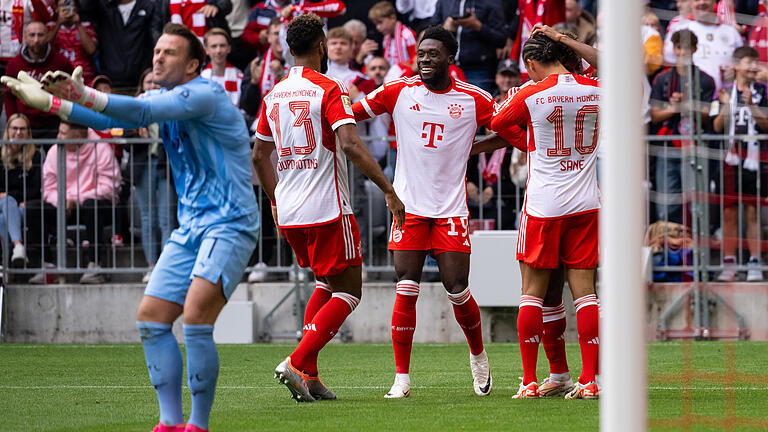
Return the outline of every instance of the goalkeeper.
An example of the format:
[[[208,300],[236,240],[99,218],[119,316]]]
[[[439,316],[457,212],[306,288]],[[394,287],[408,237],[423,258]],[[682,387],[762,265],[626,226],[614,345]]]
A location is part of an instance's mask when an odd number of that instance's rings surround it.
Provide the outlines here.
[[[2,77],[2,83],[27,104],[43,111],[58,114],[61,118],[100,130],[116,127],[133,128],[160,122],[161,137],[167,152],[179,198],[178,209],[179,228],[172,233],[161,254],[137,311],[137,321],[151,381],[156,390],[160,409],[160,421],[154,432],[207,431],[219,367],[218,353],[213,340],[213,324],[239,282],[257,241],[259,222],[259,214],[251,183],[249,136],[241,115],[231,103],[222,87],[199,76],[205,56],[202,45],[191,31],[179,24],[167,24],[154,49],[153,74],[156,82],[165,88],[148,92],[141,98],[105,94],[83,86],[79,67],[71,76],[61,71],[44,75],[42,85],[21,71],[18,78]],[[192,400],[190,418],[185,424],[182,412],[181,391],[183,364],[179,346],[171,331],[172,324],[182,313],[189,385]]]

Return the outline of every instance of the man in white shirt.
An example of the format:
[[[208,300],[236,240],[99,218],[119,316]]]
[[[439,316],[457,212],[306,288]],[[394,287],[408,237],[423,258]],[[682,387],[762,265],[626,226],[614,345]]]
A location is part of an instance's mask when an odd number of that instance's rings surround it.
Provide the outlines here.
[[[202,77],[218,83],[224,88],[229,98],[235,106],[239,106],[243,73],[227,61],[227,57],[231,51],[231,41],[230,37],[224,29],[218,28],[213,28],[206,33],[204,37],[204,45],[206,53],[210,59],[210,63],[200,72]]]

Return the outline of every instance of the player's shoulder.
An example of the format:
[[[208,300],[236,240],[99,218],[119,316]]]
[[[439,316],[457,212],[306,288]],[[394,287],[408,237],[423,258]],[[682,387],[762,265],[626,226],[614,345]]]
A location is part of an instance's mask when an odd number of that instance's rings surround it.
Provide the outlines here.
[[[599,79],[584,75],[576,74],[572,74],[576,81],[578,83],[585,86],[600,87],[600,83]]]
[[[472,96],[486,101],[492,103],[494,102],[493,97],[486,91],[476,86],[460,80],[456,79],[454,82],[454,89],[459,92],[468,94]]]
[[[289,71],[289,76],[297,75],[306,80],[320,87],[325,91],[329,91],[338,88],[343,92],[348,93],[348,90],[342,81],[306,67],[295,66]]]

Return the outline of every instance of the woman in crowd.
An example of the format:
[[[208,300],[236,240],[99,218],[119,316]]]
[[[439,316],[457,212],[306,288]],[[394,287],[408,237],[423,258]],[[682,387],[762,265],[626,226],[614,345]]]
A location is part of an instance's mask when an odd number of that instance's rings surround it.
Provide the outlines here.
[[[39,200],[41,196],[41,157],[40,153],[33,144],[5,144],[0,152],[3,168],[0,174],[0,232],[4,241],[10,237],[13,244],[11,259],[11,265],[23,265],[26,261],[26,250],[23,242],[22,231],[25,203],[30,200]],[[23,114],[15,113],[9,119],[2,140],[27,140],[32,138],[29,118]]]

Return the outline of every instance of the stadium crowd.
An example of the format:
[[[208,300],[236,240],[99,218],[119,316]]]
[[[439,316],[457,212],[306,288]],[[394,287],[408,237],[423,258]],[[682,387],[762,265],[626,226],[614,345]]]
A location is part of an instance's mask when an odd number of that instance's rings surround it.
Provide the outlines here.
[[[21,70],[40,80],[47,71],[82,69],[84,82],[102,91],[136,95],[153,88],[151,64],[154,46],[166,22],[183,23],[202,40],[208,59],[201,76],[220,83],[252,132],[264,97],[288,72],[293,62],[284,37],[287,22],[309,11],[324,18],[328,31],[328,60],[323,72],[345,83],[353,103],[361,100],[384,82],[417,74],[415,55],[420,33],[434,23],[456,34],[459,46],[451,76],[482,88],[502,102],[510,89],[528,80],[520,50],[535,24],[545,24],[573,34],[588,45],[599,45],[600,22],[596,0],[433,0],[361,1],[247,0],[14,0],[0,3],[0,73],[15,77]],[[689,182],[679,153],[688,143],[674,135],[704,132],[751,135],[767,132],[768,118],[763,110],[768,104],[768,15],[765,0],[651,0],[643,20],[646,108],[643,116],[650,135],[671,135],[670,140],[650,142],[649,185],[657,198],[650,208],[649,221],[689,223],[689,210],[678,197]],[[86,225],[82,242],[88,269],[80,282],[101,283],[94,244],[103,238],[118,248],[132,232],[128,222],[132,202],[137,202],[144,255],[151,268],[175,224],[175,193],[162,144],[119,146],[96,141],[116,137],[158,137],[157,125],[137,130],[114,129],[98,131],[60,122],[58,117],[28,107],[9,92],[3,93],[3,136],[7,141],[34,138],[92,138],[95,144],[67,145],[67,223]],[[740,246],[749,251],[749,265],[761,265],[759,209],[768,194],[764,140],[730,139],[705,144],[725,151],[723,161],[712,161],[709,176],[711,191],[722,195],[723,218],[712,217],[712,231],[722,231],[725,270],[718,277],[725,282],[735,280]],[[0,217],[13,264],[45,265],[26,252],[25,245],[45,244],[55,232],[57,166],[55,146],[3,145],[2,162],[8,175],[1,176]],[[467,188],[472,227],[507,229],[517,227],[526,181],[526,154],[511,148],[473,156],[468,161]],[[380,221],[360,224],[363,251],[369,250],[368,239],[386,236],[386,211],[363,175],[354,168],[350,176],[355,214],[361,220]],[[275,263],[278,240],[265,194],[259,194],[263,225],[261,255],[251,261],[259,266]],[[379,138],[365,143],[391,180],[396,160],[397,142]],[[360,136],[381,137],[394,135],[391,117],[383,115],[357,125]],[[746,280],[763,281],[762,271],[750,268]],[[264,280],[258,269],[248,277],[253,281]],[[744,218],[738,216],[738,203],[745,204]],[[737,240],[745,225],[747,243]],[[258,192],[258,180],[253,176],[254,192]],[[40,274],[31,281],[44,282]]]

